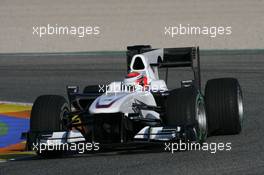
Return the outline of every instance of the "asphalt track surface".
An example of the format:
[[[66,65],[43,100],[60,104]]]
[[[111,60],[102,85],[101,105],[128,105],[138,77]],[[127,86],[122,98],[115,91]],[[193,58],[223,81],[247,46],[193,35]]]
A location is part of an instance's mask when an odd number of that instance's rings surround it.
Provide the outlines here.
[[[203,88],[207,79],[222,77],[234,77],[239,80],[243,90],[244,96],[244,124],[242,133],[238,135],[212,137],[208,138],[208,142],[232,142],[232,147],[231,151],[217,151],[214,155],[208,151],[194,151],[178,152],[173,154],[159,150],[146,149],[115,151],[103,153],[72,156],[54,159],[41,159],[34,156],[26,158],[20,158],[14,161],[0,163],[0,175],[13,174],[81,174],[195,174],[264,174],[264,140],[263,142],[264,124],[264,93],[263,89],[264,81],[264,54],[228,54],[212,55],[206,55],[201,57],[202,78]],[[122,80],[126,72],[125,65],[125,60],[123,56],[87,56],[83,55],[71,56],[15,56],[8,56],[2,55],[0,58],[0,100],[26,102],[33,102],[38,95],[45,94],[60,94],[65,95],[65,87],[67,84],[84,86],[90,84],[105,83],[115,80]],[[179,79],[189,78],[185,75],[191,75],[187,70],[176,71],[170,71],[169,86],[172,87],[179,85]]]

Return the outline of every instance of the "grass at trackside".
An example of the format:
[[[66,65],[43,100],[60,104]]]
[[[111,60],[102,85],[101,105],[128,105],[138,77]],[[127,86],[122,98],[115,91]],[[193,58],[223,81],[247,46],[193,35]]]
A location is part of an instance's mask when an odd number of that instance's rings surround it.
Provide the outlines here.
[[[27,151],[23,152],[18,152],[4,153],[0,153],[0,161],[4,161],[12,159],[22,158],[35,156],[36,154],[37,153],[30,151],[25,152]]]
[[[78,52],[40,52],[30,53],[26,52],[20,53],[0,53],[0,57],[3,56],[50,56],[55,55],[60,56],[72,56],[70,55],[76,56],[80,55],[89,56],[101,56],[99,55],[105,56],[109,55],[110,56],[125,56],[127,52],[123,51],[80,51]],[[259,54],[264,54],[264,49],[201,49],[200,47],[200,54],[203,55],[239,55],[244,54],[242,55]]]
[[[260,54],[264,54],[264,49],[221,49],[217,50],[200,50],[200,54],[203,55],[245,55]]]

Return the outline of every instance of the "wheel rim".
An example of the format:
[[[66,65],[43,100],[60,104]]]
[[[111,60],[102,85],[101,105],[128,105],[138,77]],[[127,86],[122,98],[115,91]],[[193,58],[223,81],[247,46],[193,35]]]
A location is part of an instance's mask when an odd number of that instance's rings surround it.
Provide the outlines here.
[[[198,136],[200,140],[204,140],[202,139],[206,138],[207,134],[207,123],[206,114],[205,110],[204,103],[201,102],[203,101],[198,101],[196,113],[197,113],[196,115],[196,119],[198,123],[198,134],[199,134]]]
[[[240,88],[238,88],[237,93],[237,99],[238,109],[239,121],[242,126],[243,118],[243,104],[242,93]]]

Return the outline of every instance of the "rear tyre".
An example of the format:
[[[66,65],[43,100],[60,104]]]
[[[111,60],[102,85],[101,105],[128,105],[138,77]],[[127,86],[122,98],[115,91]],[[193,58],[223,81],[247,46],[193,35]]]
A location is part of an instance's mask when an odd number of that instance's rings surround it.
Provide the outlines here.
[[[65,113],[69,112],[69,106],[65,98],[61,96],[55,95],[42,95],[37,98],[34,103],[32,108],[30,122],[30,132],[34,133],[49,132],[61,131],[65,129],[66,129],[63,125],[62,120]],[[57,156],[62,152],[58,151],[45,151],[41,153],[37,151],[37,154],[46,157],[52,157]]]
[[[88,85],[90,86],[86,86],[83,91],[83,93],[93,93],[97,94],[100,93],[104,93],[102,91],[106,89],[102,89],[98,86],[100,85]]]
[[[89,85],[85,87],[83,91],[84,94],[89,94],[89,98],[82,100],[79,101],[79,105],[78,103],[73,103],[73,105],[76,109],[80,109],[80,105],[83,109],[89,108],[92,103],[93,103],[96,98],[105,92],[106,92],[106,88],[104,87],[105,86],[101,87],[98,85]]]
[[[202,96],[194,87],[186,87],[188,88],[184,88],[176,89],[172,90],[167,98],[166,103],[166,107],[165,124],[170,127],[174,127],[179,126],[190,128],[193,130],[194,137],[188,140],[202,142],[207,138],[207,125],[206,116],[203,97]]]
[[[210,135],[222,135],[237,134],[241,132],[243,117],[243,109],[242,92],[241,88],[237,79],[231,78],[220,78],[218,79],[213,79],[208,81],[206,85],[205,91],[205,95],[206,107],[208,119],[208,128]]]

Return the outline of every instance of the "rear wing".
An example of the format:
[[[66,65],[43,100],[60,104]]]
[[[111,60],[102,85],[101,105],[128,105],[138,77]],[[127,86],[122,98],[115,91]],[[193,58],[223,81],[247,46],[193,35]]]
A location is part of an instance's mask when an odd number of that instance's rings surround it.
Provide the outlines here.
[[[150,64],[153,66],[157,66],[160,68],[166,68],[166,80],[165,80],[167,83],[168,72],[168,68],[179,67],[191,67],[193,71],[194,75],[194,84],[200,91],[201,89],[201,83],[200,66],[200,62],[199,47],[185,47],[181,48],[164,48],[163,51],[163,55],[157,55],[157,60],[155,64]],[[139,54],[143,54],[147,52],[150,52],[157,49],[152,49],[150,45],[138,45],[136,46],[128,46],[127,49],[127,60],[128,72],[129,70],[129,66],[134,55]]]
[[[161,63],[157,63],[160,68],[166,68],[166,80],[165,80],[167,83],[168,73],[168,68],[173,67],[191,67],[193,71],[194,75],[194,84],[198,90],[199,89],[201,92],[201,83],[200,64],[200,60],[199,47],[186,47],[182,48],[164,48],[163,51],[163,59]]]
[[[161,63],[158,63],[158,66],[161,67],[192,67],[192,62],[197,58],[195,57],[199,55],[199,52],[197,52],[197,48],[195,47],[187,47],[183,48],[164,48],[163,51],[163,59]]]

